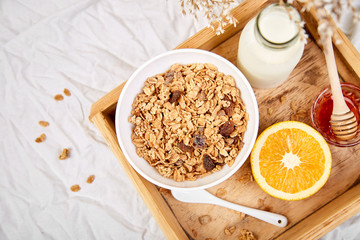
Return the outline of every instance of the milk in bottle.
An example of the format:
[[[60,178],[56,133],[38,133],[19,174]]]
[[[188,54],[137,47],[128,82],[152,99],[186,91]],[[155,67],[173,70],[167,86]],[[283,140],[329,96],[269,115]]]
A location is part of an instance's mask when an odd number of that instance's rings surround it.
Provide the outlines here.
[[[252,86],[256,88],[272,88],[277,86],[286,80],[299,61],[303,53],[304,47],[304,42],[300,40],[298,27],[296,23],[290,19],[289,14],[295,19],[300,21],[300,15],[293,7],[286,5],[272,4],[262,10],[258,16],[248,22],[241,34],[239,44],[237,60],[237,64],[239,68],[244,74]]]

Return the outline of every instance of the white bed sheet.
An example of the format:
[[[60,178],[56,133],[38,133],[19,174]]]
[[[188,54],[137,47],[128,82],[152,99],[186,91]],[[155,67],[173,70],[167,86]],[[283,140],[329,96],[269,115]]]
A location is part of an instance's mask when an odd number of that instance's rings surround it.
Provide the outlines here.
[[[183,17],[177,0],[65,0],[0,0],[0,132],[1,136],[0,153],[0,239],[164,239],[164,236],[97,129],[88,119],[91,104],[128,78],[135,69],[150,58],[175,47],[205,26],[204,22],[194,22],[193,17]],[[351,219],[328,234],[322,239],[360,239],[360,214]],[[344,29],[356,47],[360,49],[360,29],[345,19]],[[68,88],[72,95],[59,102],[52,98],[57,94],[61,94],[64,88]],[[58,156],[63,148],[71,148],[70,159],[59,161]],[[34,141],[42,133],[46,133],[46,139],[42,144]],[[80,184],[81,190],[75,193],[70,191],[72,184]],[[51,125],[45,128],[38,125],[39,120],[48,121]],[[95,174],[95,181],[91,184],[86,183],[87,176]]]

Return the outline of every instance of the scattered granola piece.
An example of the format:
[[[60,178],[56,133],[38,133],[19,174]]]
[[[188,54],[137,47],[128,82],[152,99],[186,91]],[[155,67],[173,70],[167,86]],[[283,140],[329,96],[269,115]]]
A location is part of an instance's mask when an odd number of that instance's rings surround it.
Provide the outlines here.
[[[267,111],[268,115],[271,115],[273,113],[273,109],[272,108],[268,108]]]
[[[231,212],[234,214],[239,215],[240,220],[243,220],[246,216],[247,215],[241,212],[230,209],[227,210]]]
[[[192,229],[193,236],[196,238],[198,234],[196,230],[194,229]]]
[[[58,94],[54,96],[54,99],[57,101],[62,101],[63,100],[63,96],[60,94]]]
[[[295,113],[296,111],[296,107],[295,102],[291,101],[290,103],[290,107]]]
[[[71,96],[71,93],[66,87],[63,91],[66,96]]]
[[[90,175],[87,179],[86,183],[87,182],[89,184],[93,183],[94,179],[95,179],[95,175]]]
[[[41,134],[38,138],[35,139],[35,142],[39,143],[43,142],[46,138],[46,135],[45,134]]]
[[[39,121],[39,125],[43,127],[45,127],[49,126],[49,122],[45,121]]]
[[[204,216],[200,216],[198,219],[200,223],[200,224],[204,225],[207,224],[212,221],[211,216],[207,215],[202,215]]]
[[[298,117],[302,119],[306,117],[307,116],[307,112],[305,110],[301,109],[297,111],[296,114]]]
[[[296,112],[291,113],[290,118],[290,120],[295,121],[300,121],[298,120],[306,118],[307,114],[308,113],[304,110],[300,109],[301,110],[297,110]]]
[[[241,212],[238,212],[241,220],[243,220],[246,216],[246,214]]]
[[[252,182],[254,181],[253,176],[251,172],[248,172],[240,176],[239,181],[242,183]]]
[[[285,95],[282,95],[280,98],[280,102],[283,103],[286,99]]]
[[[170,190],[165,188],[159,187],[159,192],[163,194],[170,194]]]
[[[64,160],[68,158],[69,156],[70,150],[66,148],[65,148],[61,151],[63,152],[59,155],[59,159],[61,160]]]
[[[253,233],[245,229],[242,229],[241,232],[241,237],[240,235],[239,240],[256,240],[256,238]]]
[[[229,236],[231,236],[234,232],[236,230],[236,226],[230,226],[232,227],[228,227],[224,229],[224,233]]]
[[[75,184],[77,185],[72,185],[70,189],[72,190],[70,191],[77,192],[81,190],[79,189],[81,189],[79,185]]]
[[[219,188],[218,190],[217,188],[216,195],[216,196],[222,198],[220,197],[224,197],[227,193],[227,191],[223,188]]]

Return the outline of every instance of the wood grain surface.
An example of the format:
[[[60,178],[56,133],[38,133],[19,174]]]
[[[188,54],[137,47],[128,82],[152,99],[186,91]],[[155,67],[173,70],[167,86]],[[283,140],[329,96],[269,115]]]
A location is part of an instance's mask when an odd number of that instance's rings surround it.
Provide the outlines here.
[[[279,228],[256,219],[225,208],[206,204],[183,203],[174,199],[168,190],[159,188],[143,179],[129,164],[122,153],[117,141],[115,129],[114,116],[117,101],[122,89],[122,84],[93,104],[89,118],[98,128],[102,134],[164,233],[168,239],[238,239],[243,228],[253,232],[258,239],[317,239],[360,211],[360,145],[354,147],[342,148],[330,145],[333,159],[331,175],[328,181],[322,189],[311,197],[298,201],[286,201],[274,198],[267,194],[252,180],[249,160],[230,178],[224,182],[207,190],[216,195],[219,189],[226,193],[220,197],[229,201],[247,206],[283,214],[288,218],[290,224],[285,228]],[[329,85],[325,61],[321,48],[317,43],[318,37],[316,33],[317,22],[313,12],[301,14],[306,21],[306,27],[310,37],[301,60],[290,76],[288,80],[279,87],[271,89],[254,89],[259,107],[260,115],[259,134],[267,127],[277,122],[293,119],[306,123],[312,126],[310,112],[313,100],[322,89]],[[275,1],[255,0],[245,2],[233,10],[233,14],[239,19],[240,24],[235,28],[231,26],[226,27],[225,34],[218,36],[212,31],[205,28],[177,48],[199,48],[209,50],[222,56],[235,64],[237,55],[237,46],[241,31],[245,24],[264,7]],[[360,58],[359,54],[342,32],[338,29],[338,33],[342,40],[342,44],[335,46],[335,54],[339,73],[343,80],[360,86]],[[208,224],[202,225],[198,218],[208,214],[212,220]],[[234,226],[236,227],[232,235],[225,234],[225,229]],[[295,5],[300,9],[302,5]]]
[[[165,191],[163,195],[181,224],[188,233],[195,239],[204,239],[208,238],[221,239],[238,239],[241,229],[251,230],[260,239],[273,239],[280,236],[299,222],[344,192],[358,180],[360,172],[360,161],[356,161],[360,155],[360,145],[349,148],[342,148],[330,146],[333,159],[333,163],[331,175],[328,181],[322,189],[311,197],[298,201],[286,201],[274,198],[265,193],[254,181],[244,181],[251,173],[249,159],[239,171],[226,181],[207,190],[215,195],[219,189],[223,189],[227,192],[222,198],[232,202],[285,215],[289,219],[289,224],[285,229],[276,227],[249,216],[243,217],[238,213],[221,207],[203,204],[187,204],[175,200],[169,192]],[[274,123],[293,119],[312,125],[310,111],[314,99],[321,90],[329,85],[325,59],[319,46],[309,39],[301,60],[290,76],[288,80],[279,87],[271,89],[254,89],[259,107],[260,117],[259,134],[265,129]],[[241,33],[238,33],[211,51],[226,58],[236,65],[237,44]],[[213,221],[206,225],[201,225],[198,218],[203,215],[210,215]],[[327,232],[323,226],[319,226],[313,238],[317,238]],[[226,235],[224,229],[230,226],[236,226],[236,231],[230,236]],[[306,226],[310,228],[314,225],[312,220]],[[312,239],[311,234],[304,239]]]

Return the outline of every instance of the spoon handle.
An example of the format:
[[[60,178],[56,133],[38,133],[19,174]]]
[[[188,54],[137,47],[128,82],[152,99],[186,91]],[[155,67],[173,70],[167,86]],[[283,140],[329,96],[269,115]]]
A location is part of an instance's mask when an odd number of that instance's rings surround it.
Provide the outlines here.
[[[212,203],[216,205],[232,209],[246,214],[264,221],[279,227],[284,227],[286,226],[288,221],[286,217],[282,215],[269,212],[256,209],[243,206],[226,201],[216,197],[212,195],[211,200]]]

